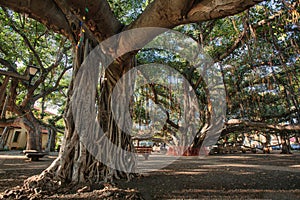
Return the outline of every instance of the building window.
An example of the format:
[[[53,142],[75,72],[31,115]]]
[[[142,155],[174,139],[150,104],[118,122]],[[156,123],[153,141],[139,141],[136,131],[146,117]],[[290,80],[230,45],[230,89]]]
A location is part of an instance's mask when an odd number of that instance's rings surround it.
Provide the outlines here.
[[[11,142],[15,143],[18,142],[18,139],[21,132],[19,131],[15,131],[13,138],[13,141]]]

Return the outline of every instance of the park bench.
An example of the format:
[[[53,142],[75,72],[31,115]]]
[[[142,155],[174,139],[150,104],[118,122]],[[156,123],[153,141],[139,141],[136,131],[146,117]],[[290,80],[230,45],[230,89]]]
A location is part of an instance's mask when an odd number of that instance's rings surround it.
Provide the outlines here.
[[[135,148],[136,153],[140,154],[144,156],[145,160],[149,160],[148,159],[152,151],[152,147],[137,146]]]
[[[37,161],[41,158],[48,154],[49,153],[43,152],[42,152],[35,150],[24,150],[23,152],[28,159],[29,157],[31,161]]]

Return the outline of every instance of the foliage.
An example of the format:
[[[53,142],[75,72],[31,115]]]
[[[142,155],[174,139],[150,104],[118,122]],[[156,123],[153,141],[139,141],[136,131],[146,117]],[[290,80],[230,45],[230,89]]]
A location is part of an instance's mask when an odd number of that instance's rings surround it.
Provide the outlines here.
[[[295,1],[273,1],[272,3],[268,2],[262,3],[240,14],[217,20],[178,26],[176,30],[188,35],[196,41],[215,62],[221,64],[227,96],[227,120],[232,119],[239,119],[249,121],[260,122],[268,124],[300,124],[299,96],[300,86],[299,80],[300,76],[300,61],[299,56],[300,51],[299,46],[300,42],[299,33],[299,3]],[[185,70],[190,66],[187,62],[181,59],[179,55],[174,55],[169,52],[154,50],[139,51],[137,56],[138,64],[153,63],[161,63],[172,67],[188,77]],[[180,110],[170,109],[170,97],[165,94],[171,92],[163,88],[155,86],[155,92],[159,99],[160,104],[164,106],[172,116],[170,119],[175,122],[180,120]],[[207,113],[207,104],[205,90],[205,85],[203,82],[195,89],[198,96],[200,108]],[[144,93],[139,94],[145,96],[137,101],[138,105],[143,104],[139,101],[149,101],[149,92],[152,99],[154,95],[149,86]],[[136,105],[135,115],[145,119],[150,119],[145,114],[145,108]],[[193,75],[188,79],[194,86],[200,76],[194,71]],[[240,132],[244,132],[241,128]]]
[[[24,14],[19,14],[10,10],[0,9],[0,47],[0,58],[9,65],[2,65],[2,69],[6,71],[11,71],[16,74],[25,75],[26,66],[33,65],[39,68],[38,74],[29,82],[20,80],[11,76],[11,84],[0,93],[5,93],[10,97],[9,110],[19,116],[26,112],[33,112],[36,118],[41,119],[44,123],[54,125],[61,117],[52,114],[45,111],[56,109],[59,116],[63,113],[66,96],[66,92],[71,76],[67,71],[71,68],[72,58],[70,50],[70,43],[62,36],[54,33],[49,30],[42,24],[34,20],[29,18]],[[5,76],[0,75],[0,81],[2,82]]]
[[[128,0],[130,1],[122,0],[110,0],[108,1],[115,15],[122,23],[127,24],[128,24],[137,18],[145,9],[149,3],[153,1],[154,0]]]

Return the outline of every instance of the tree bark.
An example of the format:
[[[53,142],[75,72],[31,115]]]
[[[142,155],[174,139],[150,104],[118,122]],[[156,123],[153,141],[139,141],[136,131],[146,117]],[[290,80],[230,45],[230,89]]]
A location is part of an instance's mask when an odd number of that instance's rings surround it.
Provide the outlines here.
[[[286,134],[287,133],[282,133],[280,134],[281,142],[281,154],[289,154],[291,153],[290,148],[289,141],[288,141],[289,139]]]
[[[55,151],[56,140],[57,132],[51,128],[49,128],[48,131],[49,136],[48,137],[48,141],[46,149],[46,151],[50,151],[51,152]]]
[[[2,133],[0,140],[0,150],[3,150],[5,146],[7,139],[7,138],[9,134],[10,128],[9,127],[5,127]]]
[[[271,124],[260,122],[255,122],[242,120],[236,119],[232,119],[225,123],[226,126],[223,132],[229,132],[225,129],[236,129],[236,131],[243,129],[244,126],[248,127],[251,129],[256,130],[254,129],[267,130],[272,130],[278,132],[299,132],[300,130],[300,125],[287,125],[275,124]]]

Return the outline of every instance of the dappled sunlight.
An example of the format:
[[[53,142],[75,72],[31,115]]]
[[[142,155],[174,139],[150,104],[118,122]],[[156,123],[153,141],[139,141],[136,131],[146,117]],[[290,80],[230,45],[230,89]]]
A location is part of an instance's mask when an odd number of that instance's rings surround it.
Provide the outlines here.
[[[260,169],[276,171],[285,171],[290,172],[288,171],[296,172],[300,172],[300,169],[294,169],[287,167],[280,166],[276,166],[272,165],[273,166],[263,165],[253,165],[249,164],[231,163],[219,163],[217,162],[211,165],[204,165],[201,167],[213,168],[228,167],[245,168],[249,168]]]
[[[218,156],[218,158],[227,159],[241,159],[241,156],[239,155],[225,155],[223,156]],[[254,157],[248,156],[243,156],[242,159],[244,160],[251,159]]]
[[[31,176],[41,172],[49,166],[54,159],[55,157],[46,156],[39,161],[35,162],[31,161],[22,154],[19,153],[21,152],[15,152],[1,152],[0,159],[0,189],[1,187],[0,193],[7,189],[23,184],[24,180]],[[9,154],[5,156],[5,153]]]
[[[231,172],[232,174],[237,175],[254,175],[257,173],[248,171],[240,170],[235,171]]]
[[[211,171],[209,169],[205,169],[199,168],[201,169],[188,169],[180,171],[179,171],[175,169],[162,169],[155,171],[157,172],[164,173],[166,175],[197,175],[207,173]]]
[[[299,165],[299,155],[293,155],[293,157],[283,157],[272,154],[268,155],[249,155],[242,154],[238,155],[209,156],[204,159],[200,159],[196,157],[191,158],[181,158],[162,169],[145,174],[141,178],[135,179],[131,182],[120,184],[125,188],[135,188],[150,198],[147,199],[185,199],[186,196],[192,199],[219,199],[220,195],[224,199],[240,199],[241,195],[246,198],[255,199],[274,199],[274,195],[280,199],[296,199],[300,196]],[[147,163],[151,163],[157,159],[155,155],[151,155]]]
[[[295,168],[299,168],[300,170],[300,165],[292,165],[288,167]]]
[[[9,179],[1,179],[0,182],[14,181],[16,179],[11,178]]]
[[[16,164],[16,163],[12,164],[4,164],[4,166],[9,166],[7,167],[12,166],[24,166],[24,164],[20,163]]]
[[[175,175],[198,175],[210,172],[206,170],[200,170],[198,171],[182,171],[172,173]]]
[[[207,172],[217,169],[229,168],[238,169],[238,168],[243,169],[243,171],[250,169],[261,170],[276,171],[289,172],[300,172],[300,166],[298,163],[297,159],[290,159],[291,154],[287,157],[280,154],[271,154],[267,155],[263,154],[247,155],[241,154],[239,155],[230,155],[198,157],[197,156],[185,157],[181,157],[176,160],[168,166],[163,169],[159,169],[154,171],[162,172],[167,173],[168,168],[172,168],[173,164],[177,166],[177,168],[170,171],[179,174],[192,174],[192,172],[200,173]],[[156,167],[162,163],[166,162],[170,162],[173,158],[170,156],[156,155],[154,154],[149,157],[149,160],[145,160],[141,155],[139,158],[138,168],[139,172],[152,171],[148,169],[156,169]],[[240,172],[236,171],[236,174],[244,175],[255,174],[252,172]],[[179,163],[184,163],[184,165],[177,165]],[[269,161],[274,160],[271,162]]]
[[[167,195],[162,196],[161,198],[182,198],[186,196],[193,198],[201,197],[201,199],[213,199],[218,197],[222,194],[222,199],[240,199],[239,196],[242,193],[245,198],[246,199],[274,199],[275,194],[276,195],[276,199],[298,199],[298,198],[300,194],[300,190],[283,190],[277,191],[279,190],[270,190],[248,189],[228,190],[224,190],[202,189],[185,189],[181,190],[175,191]]]
[[[2,160],[3,159],[7,160],[10,159],[10,160],[17,159],[25,159],[27,158],[23,155],[0,155],[0,159]]]
[[[197,199],[202,198],[202,199],[218,197],[218,196],[234,198],[240,194],[246,197],[262,199],[271,199],[274,194],[280,197],[291,199],[295,199],[296,194],[300,195],[300,182],[298,179],[300,171],[299,159],[299,154],[293,154],[291,158],[276,154],[264,155],[247,155],[242,154],[238,155],[229,155],[200,157],[182,157],[177,160],[166,167],[142,174],[141,178],[136,178],[129,182],[123,181],[117,182],[120,187],[127,188],[134,188],[145,194],[157,194],[148,199],[178,199],[186,197]],[[23,182],[24,179],[45,169],[51,160],[47,157],[38,162],[32,162],[23,158],[5,160],[0,158],[0,186],[4,187],[15,186]],[[172,160],[172,156],[166,156],[159,154],[151,154],[147,161],[142,156],[138,156],[139,163],[139,167],[145,170],[155,168],[156,164],[160,164],[164,162]],[[277,193],[280,189],[280,194]]]

